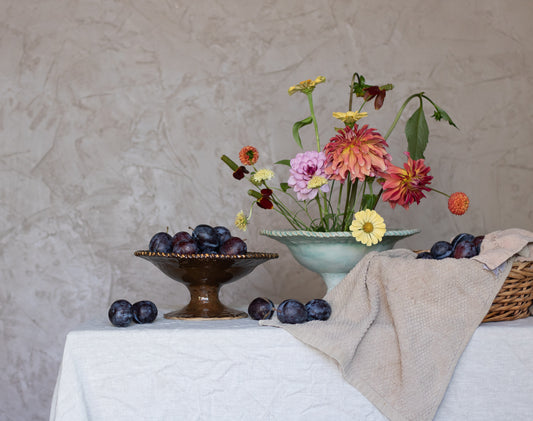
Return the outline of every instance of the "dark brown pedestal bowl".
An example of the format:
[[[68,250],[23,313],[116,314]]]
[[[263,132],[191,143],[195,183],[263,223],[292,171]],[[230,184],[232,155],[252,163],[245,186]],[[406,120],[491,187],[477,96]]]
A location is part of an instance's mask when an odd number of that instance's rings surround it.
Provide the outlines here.
[[[226,306],[220,302],[219,295],[220,288],[224,285],[238,280],[251,272],[259,265],[271,259],[277,258],[279,254],[250,252],[243,255],[224,255],[202,254],[185,255],[158,253],[146,251],[136,251],[134,255],[149,261],[169,277],[183,284],[188,288],[191,297],[188,305],[181,309],[165,314],[164,317],[168,319],[234,319],[247,317],[246,313]]]

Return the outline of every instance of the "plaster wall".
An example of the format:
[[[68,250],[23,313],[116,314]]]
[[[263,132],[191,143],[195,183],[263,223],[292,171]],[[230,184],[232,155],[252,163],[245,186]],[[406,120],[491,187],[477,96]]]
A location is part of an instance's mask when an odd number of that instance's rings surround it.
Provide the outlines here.
[[[347,109],[349,77],[357,70],[373,83],[395,83],[383,109],[367,121],[384,132],[406,96],[423,90],[449,112],[460,130],[430,121],[431,140],[425,157],[434,177],[433,187],[446,192],[465,191],[471,198],[471,209],[461,218],[448,213],[445,197],[435,194],[409,210],[379,206],[390,227],[419,227],[423,232],[398,245],[420,249],[464,231],[480,234],[513,226],[533,230],[533,113],[530,103],[533,69],[533,2],[526,0],[497,1],[427,0],[322,1],[316,0],[268,1],[0,0],[0,420],[46,420],[67,331],[88,318],[106,317],[108,305],[116,299],[150,299],[163,309],[177,308],[188,301],[186,289],[131,253],[146,248],[151,235],[168,227],[172,233],[202,223],[231,226],[237,211],[250,207],[244,186],[235,181],[219,157],[225,153],[235,158],[241,147],[250,143],[259,149],[263,165],[291,157],[299,151],[291,136],[292,123],[308,115],[304,96],[287,96],[288,86],[324,74],[328,80],[314,92],[321,137],[329,138],[336,123],[330,113]],[[286,298],[308,299],[322,296],[326,290],[318,276],[299,267],[282,246],[258,235],[259,228],[283,227],[283,220],[257,207],[246,237],[251,250],[281,252],[278,263],[265,263],[244,279],[224,288],[221,296],[229,305],[245,308],[254,296],[267,296],[278,302]],[[400,164],[405,144],[401,127],[388,139],[396,164]],[[312,147],[312,131],[303,139]]]

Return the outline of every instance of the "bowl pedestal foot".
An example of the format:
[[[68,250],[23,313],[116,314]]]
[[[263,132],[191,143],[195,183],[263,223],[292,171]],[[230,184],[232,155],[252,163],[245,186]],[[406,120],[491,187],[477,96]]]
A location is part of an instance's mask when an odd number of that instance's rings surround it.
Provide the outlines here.
[[[229,307],[222,304],[219,298],[219,293],[220,287],[209,285],[186,285],[189,291],[191,298],[189,303],[181,309],[164,314],[164,317],[168,319],[205,320],[216,320],[238,319],[248,317],[247,313]]]

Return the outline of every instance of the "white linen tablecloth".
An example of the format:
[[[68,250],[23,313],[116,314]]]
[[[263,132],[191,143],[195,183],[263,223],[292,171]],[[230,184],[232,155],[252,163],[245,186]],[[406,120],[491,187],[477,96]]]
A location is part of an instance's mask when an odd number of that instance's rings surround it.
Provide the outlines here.
[[[160,316],[153,324],[115,328],[104,318],[86,323],[68,334],[50,413],[50,421],[115,420],[321,420],[382,420],[386,419],[358,391],[345,381],[335,363],[316,350],[303,344],[283,329],[262,326],[250,319],[222,321],[189,321],[167,320]],[[443,401],[436,415],[435,420],[533,420],[533,317],[521,320],[483,324],[477,329],[459,361]]]

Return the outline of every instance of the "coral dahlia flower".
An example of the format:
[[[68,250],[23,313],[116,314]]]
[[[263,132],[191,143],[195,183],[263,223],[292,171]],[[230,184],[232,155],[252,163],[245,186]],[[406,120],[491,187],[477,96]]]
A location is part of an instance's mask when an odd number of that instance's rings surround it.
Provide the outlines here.
[[[424,159],[413,160],[408,152],[406,152],[408,159],[403,168],[392,165],[388,167],[387,174],[384,174],[383,193],[382,199],[389,202],[393,209],[398,204],[408,209],[411,204],[415,202],[418,204],[423,197],[425,197],[423,191],[429,191],[432,189],[426,186],[430,184],[433,177],[429,175],[430,167],[424,164]]]
[[[386,171],[391,159],[390,155],[386,151],[387,144],[384,138],[374,128],[369,128],[367,124],[360,129],[356,123],[353,128],[347,127],[338,131],[337,136],[331,138],[329,143],[323,148],[326,155],[326,165],[325,172],[330,178],[344,182],[350,175],[352,183],[357,178],[363,182],[367,176],[373,177],[382,172]]]

